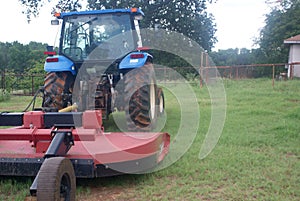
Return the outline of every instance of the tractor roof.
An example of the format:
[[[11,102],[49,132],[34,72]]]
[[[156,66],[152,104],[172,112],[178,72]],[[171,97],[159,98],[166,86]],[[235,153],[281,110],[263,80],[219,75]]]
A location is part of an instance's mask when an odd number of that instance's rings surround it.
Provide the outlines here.
[[[144,13],[140,10],[142,9],[136,8],[131,8],[127,9],[111,9],[99,10],[81,11],[77,11],[62,13],[56,14],[56,17],[60,19],[67,16],[82,15],[93,15],[102,14],[119,13],[129,13],[135,15],[143,15],[144,17]]]

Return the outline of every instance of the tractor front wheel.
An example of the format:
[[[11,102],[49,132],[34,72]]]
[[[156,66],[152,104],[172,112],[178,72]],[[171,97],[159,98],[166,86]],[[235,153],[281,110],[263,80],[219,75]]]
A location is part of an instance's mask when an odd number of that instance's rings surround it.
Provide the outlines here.
[[[40,169],[37,182],[37,201],[56,201],[60,200],[71,201],[75,201],[76,189],[76,179],[72,163],[69,159],[62,157],[56,157],[50,158],[45,160]]]

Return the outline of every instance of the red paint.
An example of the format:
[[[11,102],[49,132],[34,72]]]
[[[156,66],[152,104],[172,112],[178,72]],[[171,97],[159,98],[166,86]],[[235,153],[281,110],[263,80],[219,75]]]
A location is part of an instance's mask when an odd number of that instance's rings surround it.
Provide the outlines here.
[[[78,128],[71,130],[75,143],[71,148],[66,157],[70,158],[93,159],[95,164],[102,164],[129,161],[130,160],[141,159],[153,155],[157,155],[157,162],[160,162],[168,152],[170,143],[170,136],[166,133],[144,133],[132,132],[128,133],[116,132],[109,133],[102,130],[102,122],[101,113],[93,111],[88,111],[83,113],[83,127]],[[52,138],[51,133],[54,128],[48,129],[42,128],[43,124],[42,112],[29,112],[24,114],[24,126],[22,127],[4,129],[0,129],[0,157],[13,158],[41,158],[48,147]],[[62,132],[67,129],[61,129]],[[32,129],[31,125],[35,126]]]
[[[25,128],[43,128],[43,114],[45,114],[41,111],[30,111],[32,112],[28,112],[24,113],[23,119],[24,127]]]
[[[147,51],[151,49],[151,48],[146,46],[144,47],[138,47],[137,50],[140,51]]]
[[[46,61],[47,62],[49,63],[54,62],[58,62],[59,60],[59,58],[47,58]]]
[[[44,55],[48,55],[51,56],[56,55],[56,52],[54,51],[46,51],[45,50]]]
[[[102,128],[102,114],[100,110],[95,110],[97,111],[87,111],[83,113],[83,119],[82,124],[83,122],[83,127],[87,129],[93,129]]]

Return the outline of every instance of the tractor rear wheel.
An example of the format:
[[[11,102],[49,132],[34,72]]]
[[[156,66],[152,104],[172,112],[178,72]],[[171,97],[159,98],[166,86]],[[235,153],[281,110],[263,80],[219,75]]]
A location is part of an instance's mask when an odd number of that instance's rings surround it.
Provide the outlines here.
[[[52,72],[48,73],[44,81],[44,94],[43,107],[54,108],[58,110],[67,107],[69,103],[70,105],[72,102],[72,91],[74,83],[75,78],[72,74],[71,72]]]
[[[72,163],[69,159],[62,157],[54,157],[45,160],[40,169],[37,182],[37,201],[56,201],[60,200],[71,201],[75,201],[76,189],[76,179],[75,174]]]
[[[157,107],[157,89],[155,76],[153,66],[150,62],[145,65],[137,69],[131,71],[126,74],[125,79],[125,91],[124,89],[125,97],[125,110],[128,130],[133,131],[150,131],[155,127],[157,119],[158,114]]]

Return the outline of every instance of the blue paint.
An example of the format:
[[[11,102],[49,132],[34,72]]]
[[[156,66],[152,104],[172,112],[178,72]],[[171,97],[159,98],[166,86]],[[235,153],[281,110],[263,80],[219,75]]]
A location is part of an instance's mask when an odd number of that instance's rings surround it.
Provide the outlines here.
[[[129,69],[138,68],[144,66],[146,62],[148,57],[152,57],[153,56],[145,52],[134,52],[129,54],[120,62],[119,67],[119,69]],[[132,57],[130,56],[136,54],[142,54],[145,56],[142,58],[130,58]]]
[[[54,55],[56,56],[48,57],[49,58],[58,58],[58,62],[47,62],[47,58],[44,66],[44,70],[47,72],[55,72],[70,71],[74,76],[76,73],[74,66],[74,63],[72,61],[65,57],[60,55]]]
[[[59,17],[57,18],[62,19],[64,17],[78,15],[94,15],[101,14],[118,13],[129,13],[135,15],[144,15],[143,11],[142,11],[139,9],[138,8],[136,12],[132,12],[131,9],[107,9],[103,10],[99,10],[81,11],[77,11],[65,13],[61,13]]]

